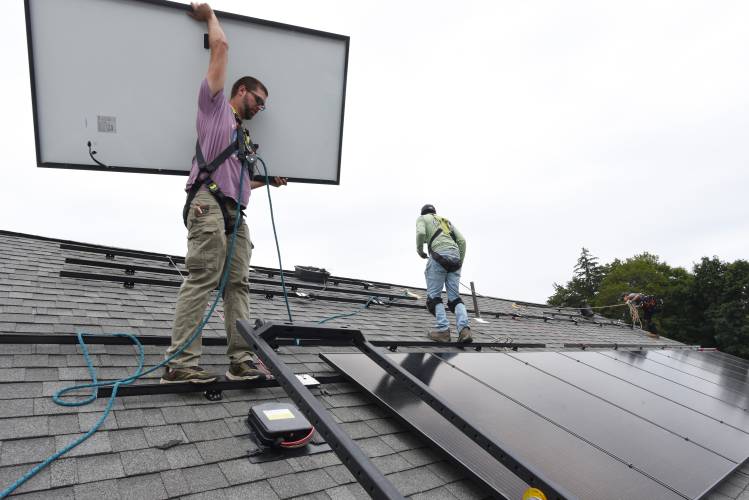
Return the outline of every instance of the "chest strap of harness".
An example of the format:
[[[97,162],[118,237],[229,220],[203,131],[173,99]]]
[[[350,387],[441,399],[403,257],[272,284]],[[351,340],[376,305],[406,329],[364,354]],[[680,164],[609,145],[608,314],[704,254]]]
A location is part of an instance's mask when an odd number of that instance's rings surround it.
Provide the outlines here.
[[[242,164],[241,168],[247,167],[252,178],[251,166],[254,162],[252,158],[255,152],[249,138],[249,133],[242,126],[241,120],[235,112],[235,118],[238,126],[235,140],[209,163],[207,164],[200,148],[199,139],[196,143],[196,151],[195,156],[199,171],[194,182],[188,192],[183,210],[183,221],[186,227],[191,203],[201,187],[205,185],[207,190],[215,199],[221,210],[226,234],[230,234],[233,230],[234,222],[226,206],[230,198],[223,194],[218,185],[211,177],[214,171],[232,155],[236,152]],[[239,202],[237,205],[237,211],[240,217],[245,217]]]

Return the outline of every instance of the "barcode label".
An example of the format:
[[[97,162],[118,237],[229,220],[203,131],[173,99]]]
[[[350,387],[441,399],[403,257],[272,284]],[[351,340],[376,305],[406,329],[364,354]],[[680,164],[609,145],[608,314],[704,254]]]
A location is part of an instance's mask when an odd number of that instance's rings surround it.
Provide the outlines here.
[[[116,133],[116,117],[112,116],[107,116],[97,115],[97,126],[98,132],[107,133]]]

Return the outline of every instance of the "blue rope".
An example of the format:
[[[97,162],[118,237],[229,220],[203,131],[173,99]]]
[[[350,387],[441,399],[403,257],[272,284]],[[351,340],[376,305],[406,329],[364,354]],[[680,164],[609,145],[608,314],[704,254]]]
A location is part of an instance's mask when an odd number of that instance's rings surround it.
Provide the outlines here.
[[[71,407],[87,405],[97,399],[99,387],[112,385],[112,392],[104,412],[90,430],[28,471],[20,478],[0,493],[0,500],[5,498],[48,465],[86,440],[98,430],[110,413],[120,386],[129,384],[141,377],[154,371],[164,366],[182,352],[201,334],[203,329],[212,315],[222,295],[228,278],[236,240],[240,217],[237,212],[235,220],[225,267],[215,299],[211,307],[193,333],[175,352],[153,367],[143,372],[144,356],[143,346],[135,336],[128,334],[113,334],[117,336],[127,336],[134,342],[138,350],[138,368],[134,374],[127,378],[101,382],[97,380],[96,372],[91,361],[88,349],[83,339],[84,333],[78,332],[78,342],[81,347],[92,382],[87,384],[82,384],[57,390],[53,396],[53,401],[59,405]],[[60,397],[70,391],[92,388],[92,394],[85,399],[77,401],[64,401]],[[241,168],[238,197],[241,201],[244,181],[244,168]]]

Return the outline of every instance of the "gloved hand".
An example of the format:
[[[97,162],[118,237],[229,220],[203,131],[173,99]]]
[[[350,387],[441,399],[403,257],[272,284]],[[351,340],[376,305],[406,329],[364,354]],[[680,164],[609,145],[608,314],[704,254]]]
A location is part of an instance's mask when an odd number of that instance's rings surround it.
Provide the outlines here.
[[[418,252],[420,257],[427,260],[428,256],[427,254],[422,251],[424,250],[419,250]]]

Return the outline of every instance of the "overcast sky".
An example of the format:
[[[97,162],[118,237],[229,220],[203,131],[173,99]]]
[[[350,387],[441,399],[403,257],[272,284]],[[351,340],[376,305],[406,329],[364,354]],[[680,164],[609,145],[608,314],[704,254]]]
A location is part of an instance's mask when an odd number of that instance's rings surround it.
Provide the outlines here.
[[[323,267],[338,275],[423,286],[423,261],[416,255],[414,227],[421,205],[431,203],[459,227],[469,242],[462,282],[475,281],[479,293],[520,300],[543,302],[553,292],[552,282],[566,282],[583,245],[604,262],[646,251],[657,254],[670,264],[689,268],[704,255],[730,260],[749,257],[749,213],[746,195],[749,178],[749,3],[744,1],[373,1],[288,1],[258,2],[215,0],[215,9],[351,36],[340,186],[294,185],[272,191],[284,267],[307,265]],[[1,33],[4,103],[0,131],[4,167],[0,229],[107,245],[184,255],[186,231],[181,220],[185,177],[36,168],[23,1],[4,3],[4,28]],[[266,192],[254,191],[248,212],[255,249],[252,264],[277,266]],[[203,76],[197,73],[192,84],[197,88]]]

